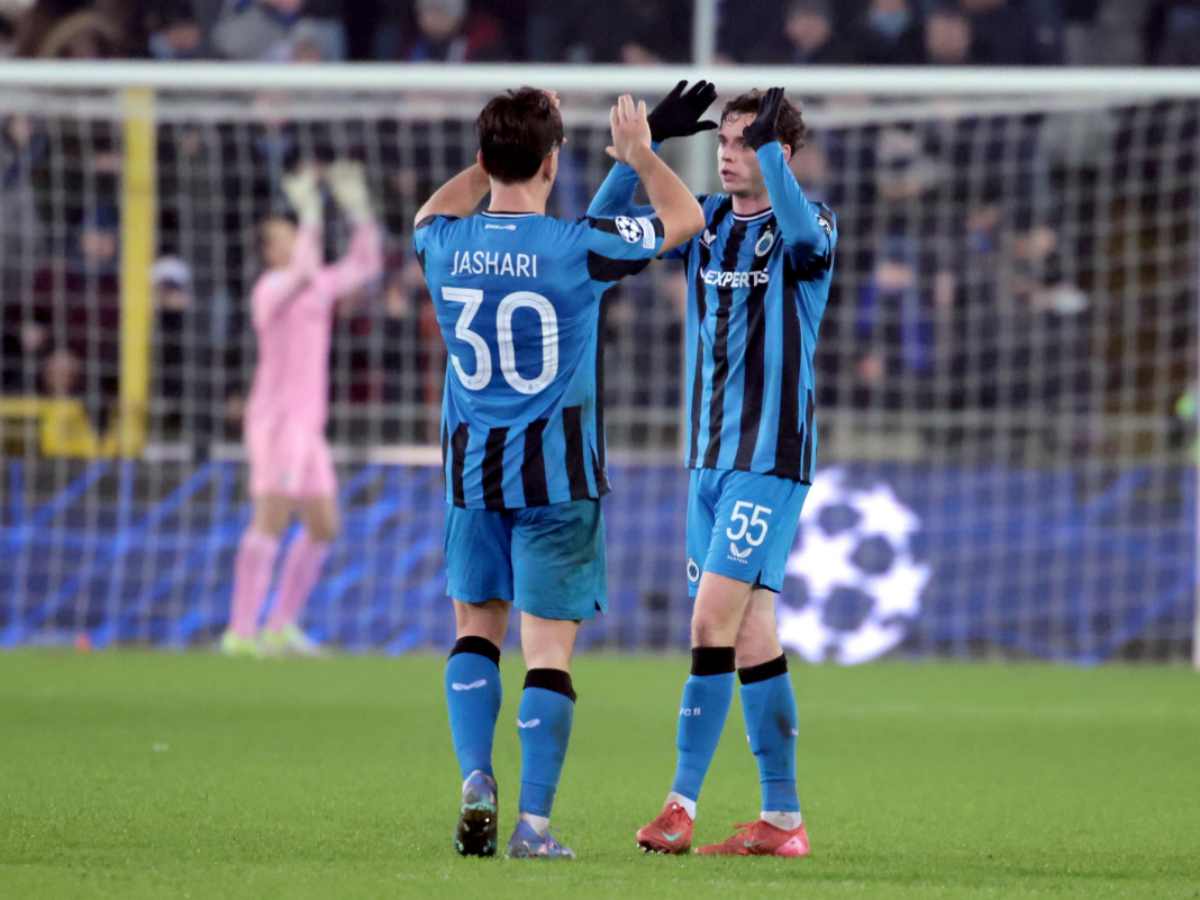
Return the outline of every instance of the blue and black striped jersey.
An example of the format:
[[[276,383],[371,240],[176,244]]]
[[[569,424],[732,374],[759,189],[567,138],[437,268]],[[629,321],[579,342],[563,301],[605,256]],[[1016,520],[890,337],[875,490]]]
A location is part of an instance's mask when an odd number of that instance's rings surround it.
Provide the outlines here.
[[[662,249],[664,228],[654,215],[564,221],[538,214],[484,213],[464,218],[434,216],[419,222],[413,238],[448,351],[442,414],[442,443],[448,502],[466,508],[509,509],[600,497],[608,491],[602,405],[603,370],[598,338],[600,300],[613,283],[644,268]]]
[[[687,425],[684,454],[688,467],[763,473],[810,483],[817,449],[814,350],[832,279],[837,232],[835,215],[826,207],[809,201],[791,173],[778,142],[760,148],[758,155],[772,207],[750,217],[733,214],[731,197],[719,193],[701,198],[707,222],[705,231],[667,256],[685,261],[689,287],[687,322]],[[619,165],[614,168],[589,209],[591,215],[640,214],[630,203],[637,178],[632,169]]]

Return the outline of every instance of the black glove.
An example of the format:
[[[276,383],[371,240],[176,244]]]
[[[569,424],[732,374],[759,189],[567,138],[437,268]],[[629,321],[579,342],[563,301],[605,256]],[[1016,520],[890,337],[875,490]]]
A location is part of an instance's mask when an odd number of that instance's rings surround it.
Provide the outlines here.
[[[746,144],[756,151],[761,147],[778,139],[777,128],[777,120],[784,96],[784,87],[774,87],[769,89],[761,101],[758,113],[752,123],[743,129],[743,138]]]
[[[684,94],[687,80],[679,82],[672,91],[657,104],[648,116],[652,140],[657,143],[673,137],[683,137],[718,128],[718,122],[699,119],[715,100],[717,93],[715,86],[704,80],[698,81]]]

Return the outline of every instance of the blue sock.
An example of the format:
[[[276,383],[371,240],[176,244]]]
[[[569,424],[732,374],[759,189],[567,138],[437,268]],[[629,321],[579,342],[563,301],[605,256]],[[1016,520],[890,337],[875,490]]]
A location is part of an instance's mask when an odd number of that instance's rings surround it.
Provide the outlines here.
[[[796,785],[796,741],[798,717],[791,681],[788,675],[786,657],[781,655],[775,659],[756,666],[739,670],[742,702],[748,739],[759,768],[763,811],[800,812]]]
[[[561,773],[572,727],[575,695],[569,673],[555,669],[532,669],[527,672],[524,690],[518,714],[518,723],[522,754],[522,774],[519,811],[549,818]]]
[[[733,694],[735,660],[734,647],[702,647],[693,649],[691,674],[684,686],[677,735],[677,764],[672,791],[692,800],[697,800],[724,726]]]
[[[457,641],[447,661],[445,672],[445,691],[453,742],[463,780],[476,769],[492,775],[492,752],[495,727],[502,699],[502,691],[499,667],[500,649],[483,637],[467,636]]]

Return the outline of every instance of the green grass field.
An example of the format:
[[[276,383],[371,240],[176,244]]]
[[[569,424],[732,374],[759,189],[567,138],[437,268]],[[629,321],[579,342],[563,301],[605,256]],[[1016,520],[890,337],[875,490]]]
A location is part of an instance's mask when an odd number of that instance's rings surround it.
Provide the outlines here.
[[[580,855],[574,864],[459,859],[451,849],[458,785],[442,704],[440,659],[429,656],[259,663],[192,654],[14,652],[0,655],[0,897],[584,897],[661,898],[822,897],[1200,897],[1200,676],[1182,669],[1116,667],[1087,671],[1039,666],[888,664],[849,670],[793,666],[801,712],[800,789],[815,855],[802,861],[644,857],[634,849],[633,831],[658,809],[672,773],[675,715],[684,659],[593,656],[578,661],[576,727],[554,818],[556,830]],[[702,799],[696,838],[714,841],[758,809],[757,775],[735,707]],[[507,692],[497,741],[503,840],[511,826],[519,771],[515,719],[521,672],[506,661]]]

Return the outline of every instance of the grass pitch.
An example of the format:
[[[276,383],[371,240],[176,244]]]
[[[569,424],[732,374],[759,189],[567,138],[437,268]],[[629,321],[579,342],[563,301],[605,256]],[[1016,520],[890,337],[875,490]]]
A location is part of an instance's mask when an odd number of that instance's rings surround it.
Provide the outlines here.
[[[767,898],[772,897],[1200,897],[1200,676],[1182,669],[1114,667],[1088,671],[1040,666],[888,664],[849,670],[793,665],[801,716],[800,791],[815,854],[807,861],[644,857],[634,849],[634,830],[656,812],[669,785],[683,658],[588,656],[578,660],[576,727],[555,812],[555,829],[580,855],[574,864],[459,859],[450,848],[459,786],[442,704],[441,659],[428,656],[261,663],[194,654],[16,652],[0,655],[0,897],[455,897]],[[758,810],[757,774],[735,708],[702,797],[697,839],[712,842]],[[514,723],[521,673],[510,658],[505,663],[506,695],[496,746],[504,841],[513,823],[519,760]]]

